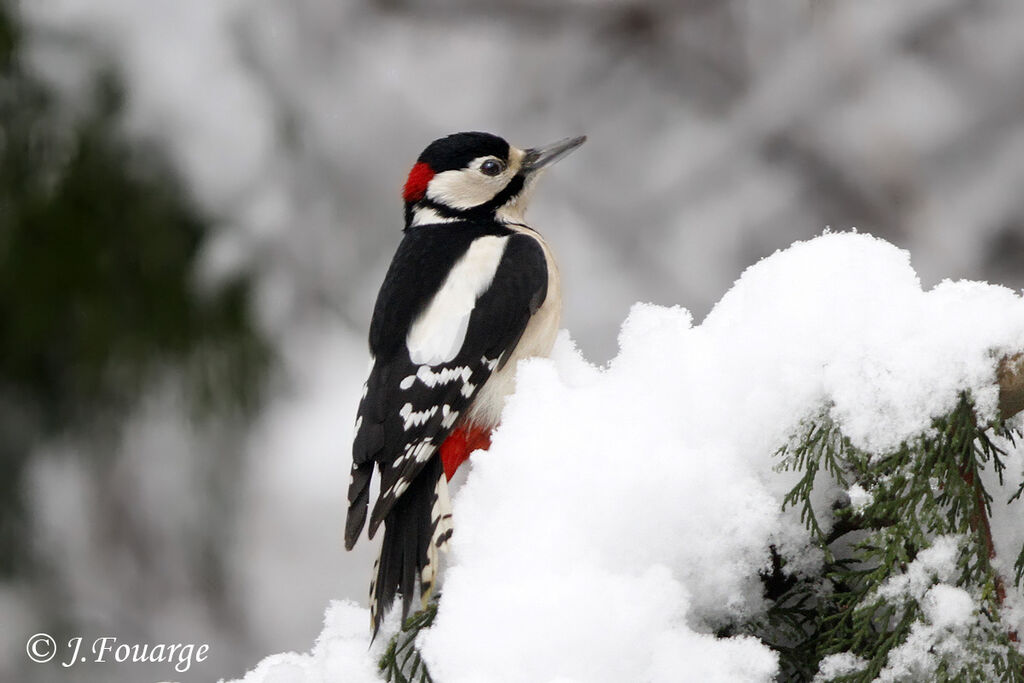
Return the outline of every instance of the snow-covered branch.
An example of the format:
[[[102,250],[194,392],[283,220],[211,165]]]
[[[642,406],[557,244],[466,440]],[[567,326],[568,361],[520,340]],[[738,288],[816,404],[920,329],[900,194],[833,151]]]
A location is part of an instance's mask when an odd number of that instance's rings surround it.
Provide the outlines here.
[[[909,264],[909,254],[864,234],[828,234],[779,252],[748,269],[699,326],[684,309],[636,304],[621,329],[619,355],[606,367],[593,367],[563,335],[551,359],[524,363],[490,451],[474,453],[468,481],[454,496],[456,532],[436,620],[415,641],[435,681],[770,681],[793,666],[770,628],[779,597],[766,592],[761,578],[781,559],[784,580],[828,584],[833,526],[847,521],[881,538],[873,557],[897,557],[878,564],[877,578],[910,604],[901,638],[878,637],[892,653],[862,661],[854,648],[835,658],[814,643],[810,665],[833,675],[856,668],[899,676],[962,661],[973,667],[1011,660],[1007,634],[1024,628],[1015,610],[992,609],[991,594],[970,580],[1004,583],[1009,606],[1024,599],[1009,575],[1024,538],[1018,519],[1024,502],[1011,500],[1024,470],[1024,453],[987,427],[1000,411],[1005,418],[1022,408],[1021,354],[1008,356],[993,383],[992,349],[1024,349],[1024,301],[1010,289],[981,283],[946,281],[926,292]],[[245,682],[265,683],[278,665],[299,672],[294,681],[317,680],[326,673],[369,682],[381,642],[368,655],[367,611],[351,603],[334,605],[325,630],[312,654],[271,656]],[[980,551],[969,582],[957,570],[957,553]],[[977,525],[972,505],[991,499],[991,517]],[[818,589],[808,592],[823,611],[871,601],[821,603]],[[896,517],[887,517],[884,495],[901,496]],[[984,653],[961,651],[981,635],[989,639]],[[927,511],[924,532],[906,525]],[[858,629],[874,628],[871,617],[851,620]],[[905,540],[887,547],[887,533]],[[929,563],[913,570],[917,553]]]

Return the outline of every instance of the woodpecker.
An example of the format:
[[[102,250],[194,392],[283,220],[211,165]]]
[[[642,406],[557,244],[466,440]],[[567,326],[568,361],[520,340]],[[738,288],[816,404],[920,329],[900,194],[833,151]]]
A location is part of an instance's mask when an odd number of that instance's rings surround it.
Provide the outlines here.
[[[513,391],[517,361],[527,357],[549,355],[559,326],[561,302],[558,270],[551,251],[541,235],[525,223],[524,213],[541,171],[582,144],[586,137],[568,138],[546,146],[520,150],[494,134],[464,131],[436,140],[423,151],[409,173],[403,191],[405,223],[404,234],[378,294],[369,332],[371,364],[356,418],[345,537],[346,549],[352,549],[366,522],[374,463],[380,475],[380,492],[368,519],[370,539],[384,523],[384,537],[370,584],[371,625],[375,636],[397,593],[401,595],[403,620],[407,617],[417,581],[424,606],[436,582],[440,551],[446,550],[452,531],[448,481],[473,450],[489,448],[491,431],[498,425],[506,396]]]

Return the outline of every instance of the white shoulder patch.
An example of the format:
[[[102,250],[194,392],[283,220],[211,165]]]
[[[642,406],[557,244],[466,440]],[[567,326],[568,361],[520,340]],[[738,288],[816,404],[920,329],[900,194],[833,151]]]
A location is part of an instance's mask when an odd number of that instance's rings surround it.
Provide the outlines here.
[[[449,274],[427,307],[414,322],[407,337],[406,343],[412,363],[432,366],[450,361],[456,357],[464,342],[469,320],[477,299],[491,285],[507,243],[508,237],[485,236],[475,240]]]

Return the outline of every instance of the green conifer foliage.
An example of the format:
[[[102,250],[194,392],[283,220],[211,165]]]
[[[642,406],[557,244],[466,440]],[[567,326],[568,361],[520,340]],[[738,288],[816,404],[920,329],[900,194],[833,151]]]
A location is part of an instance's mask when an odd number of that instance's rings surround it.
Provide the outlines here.
[[[197,257],[211,225],[190,203],[175,178],[156,153],[120,135],[121,94],[113,78],[101,78],[88,114],[72,116],[20,61],[21,43],[14,4],[0,1],[0,371],[0,575],[15,571],[26,556],[21,475],[32,446],[39,438],[115,424],[157,375],[168,372],[183,377],[198,416],[213,408],[237,409],[253,406],[269,353],[251,321],[248,302],[250,283],[242,278],[214,292],[200,292],[194,284]]]
[[[392,636],[384,653],[378,663],[378,669],[388,683],[434,683],[415,643],[421,631],[430,627],[436,616],[440,594],[436,594],[425,608],[416,612],[405,620],[399,632]]]
[[[824,560],[818,574],[786,577],[768,614],[751,630],[781,653],[784,680],[874,681],[883,672],[893,680],[964,681],[1024,681],[1024,659],[1015,645],[1016,636],[999,620],[1006,588],[993,566],[994,551],[989,521],[993,499],[982,483],[982,471],[991,467],[1002,482],[1005,452],[1000,444],[1012,442],[1013,435],[1002,425],[978,425],[970,397],[963,396],[955,410],[934,423],[933,429],[891,453],[871,454],[855,447],[825,414],[807,423],[798,437],[779,451],[781,469],[799,471],[801,478],[785,498],[784,506],[797,508]],[[976,605],[967,623],[943,624],[928,612],[933,588],[940,585]],[[812,493],[832,485],[859,491],[857,504],[837,503],[828,512],[830,524],[822,523]],[[909,666],[900,648],[927,652],[928,656]],[[829,662],[827,675],[818,671],[823,662]],[[935,561],[945,552],[947,561]]]

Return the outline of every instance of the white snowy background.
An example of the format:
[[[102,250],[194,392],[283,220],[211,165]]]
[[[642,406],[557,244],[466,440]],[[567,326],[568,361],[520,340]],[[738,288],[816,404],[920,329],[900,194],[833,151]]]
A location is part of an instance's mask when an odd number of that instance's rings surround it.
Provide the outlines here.
[[[591,141],[547,175],[530,216],[559,252],[567,292],[564,324],[580,350],[562,340],[555,363],[533,363],[492,452],[480,460],[458,498],[459,533],[446,592],[450,608],[425,646],[444,681],[479,680],[481,663],[515,657],[515,647],[543,647],[533,666],[554,666],[575,640],[622,642],[614,664],[670,681],[677,657],[696,652],[709,677],[728,665],[755,681],[773,666],[763,647],[748,641],[711,643],[703,633],[717,620],[757,608],[751,570],[761,565],[784,480],[771,474],[767,454],[812,401],[832,396],[840,416],[870,439],[906,433],[943,392],[892,393],[900,373],[931,377],[916,359],[958,359],[942,387],[985,380],[978,348],[1016,335],[1013,321],[991,328],[992,338],[945,336],[931,328],[943,303],[969,310],[979,325],[1010,304],[1007,293],[958,285],[930,289],[945,277],[1024,285],[1024,5],[996,0],[825,0],[621,1],[333,0],[27,0],[18,5],[29,30],[31,63],[75,108],[95,71],[111,67],[128,88],[126,131],[164,147],[196,200],[220,223],[196,280],[215,283],[242,269],[258,273],[258,319],[284,359],[283,378],[253,425],[195,428],[179,396],[159,386],[140,401],[115,454],[114,478],[100,482],[60,455],[84,444],[49,443],[34,457],[29,483],[38,552],[51,561],[67,618],[88,635],[114,633],[148,642],[192,640],[211,643],[212,660],[186,675],[128,667],[75,668],[66,680],[213,679],[240,676],[267,653],[310,650],[330,599],[362,602],[374,550],[368,543],[345,555],[341,546],[350,425],[365,364],[365,333],[376,288],[400,235],[399,189],[409,165],[427,142],[451,131],[483,128],[525,146],[585,132]],[[878,234],[909,250],[911,257],[864,239],[831,238],[816,249],[878,275],[877,280],[808,272],[808,245],[781,255],[732,283],[747,266],[828,226]],[[315,663],[295,660],[295,676],[334,657],[366,664],[365,621],[359,607],[340,602]],[[215,533],[231,578],[215,602],[194,576],[190,538]],[[0,585],[4,633],[31,633],[40,616],[31,586]],[[27,666],[20,636],[0,643],[0,679],[51,681],[53,672]],[[145,567],[101,532],[112,514],[126,515],[149,544]],[[877,381],[898,421],[877,432],[863,428],[864,375]],[[496,590],[480,605],[461,605],[491,571],[512,562],[515,600]],[[223,502],[204,497],[208,453],[235,458]],[[597,681],[601,658],[544,669],[544,675]],[[477,651],[453,647],[481,618],[494,635]],[[647,494],[651,469],[679,488],[677,500]],[[541,630],[515,631],[527,614],[565,639],[550,644]],[[814,347],[803,333],[826,318],[836,326]],[[560,610],[534,589],[545,581],[565,597]],[[669,415],[649,409],[670,392],[678,402]],[[624,615],[613,631],[594,627],[608,613]],[[839,357],[828,373],[808,366]],[[579,497],[595,495],[600,507],[580,506]],[[512,539],[531,549],[511,557]],[[568,545],[567,530],[590,529]],[[575,591],[579,578],[601,591]],[[538,529],[542,512],[558,521]],[[690,310],[639,307],[637,301]]]

